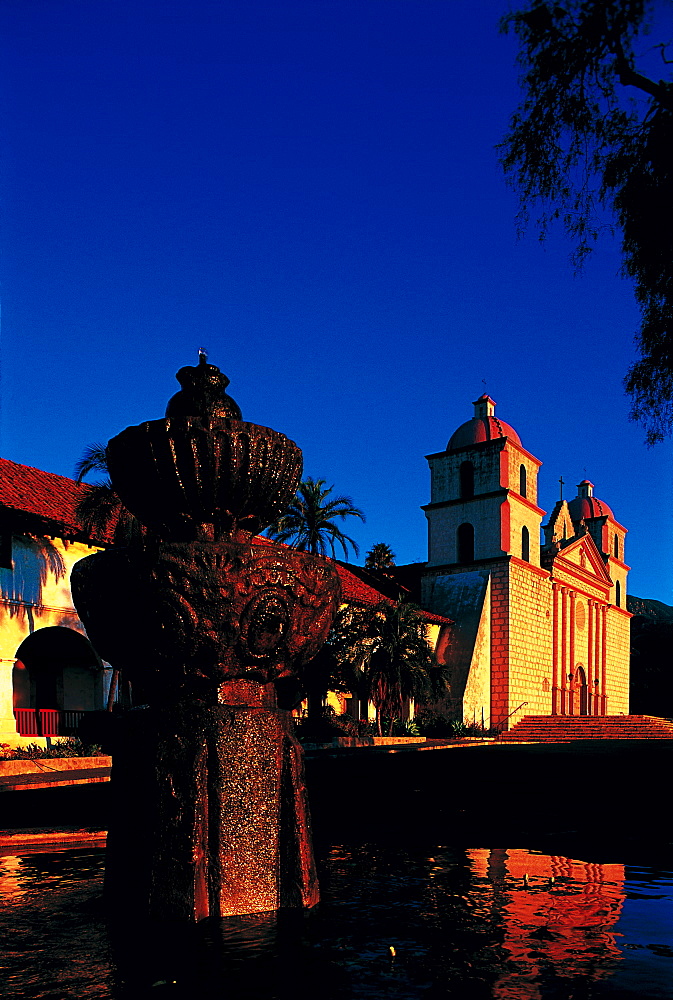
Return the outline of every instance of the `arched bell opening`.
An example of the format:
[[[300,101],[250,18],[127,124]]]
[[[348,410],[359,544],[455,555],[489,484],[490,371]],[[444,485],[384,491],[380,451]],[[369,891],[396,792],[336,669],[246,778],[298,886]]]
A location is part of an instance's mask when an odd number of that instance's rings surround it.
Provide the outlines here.
[[[457,550],[458,562],[463,565],[469,564],[474,561],[475,545],[475,534],[473,524],[466,522],[458,526],[457,533]]]

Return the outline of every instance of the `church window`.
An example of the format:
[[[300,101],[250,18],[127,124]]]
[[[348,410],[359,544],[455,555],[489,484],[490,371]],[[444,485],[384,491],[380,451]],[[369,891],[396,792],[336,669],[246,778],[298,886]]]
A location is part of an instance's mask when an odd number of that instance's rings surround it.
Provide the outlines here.
[[[466,522],[460,525],[457,530],[458,562],[462,564],[470,563],[474,561],[474,528],[472,524]]]
[[[617,580],[615,590],[615,603],[617,607],[621,606],[621,586],[619,581]]]
[[[528,527],[524,526],[521,533],[521,558],[526,561],[529,561],[530,557],[530,540]]]
[[[619,538],[617,534],[615,534],[614,537],[614,556],[615,558],[619,558]]]
[[[525,466],[522,464],[520,467],[520,494],[523,498],[527,498],[527,475]]]
[[[474,495],[474,467],[471,461],[464,461],[460,466],[459,472],[460,480],[460,497],[464,499],[471,499]]]

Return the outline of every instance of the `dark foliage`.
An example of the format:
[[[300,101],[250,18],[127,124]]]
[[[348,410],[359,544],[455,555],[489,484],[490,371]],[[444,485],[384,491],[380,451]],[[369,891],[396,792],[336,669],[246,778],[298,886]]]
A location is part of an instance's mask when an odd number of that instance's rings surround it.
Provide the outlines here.
[[[482,736],[491,735],[490,731],[484,729],[477,723],[464,723],[463,721],[438,712],[426,709],[421,709],[416,718],[417,727],[421,735],[428,738],[457,738],[471,736]]]
[[[2,755],[2,759],[30,760],[81,757],[93,757],[100,756],[103,752],[99,744],[85,744],[79,739],[60,740],[47,748],[32,744],[18,748],[13,748]]]
[[[421,700],[438,696],[439,692],[446,689],[446,681],[443,670],[436,662],[426,637],[426,624],[419,607],[400,601],[395,603],[382,602],[373,607],[348,609],[349,629],[339,647],[339,661],[350,666],[359,680],[359,688],[376,706],[379,735],[382,735],[383,717],[389,718],[391,733],[393,720],[401,718],[407,699]]]
[[[296,721],[296,728],[301,742],[328,742],[336,738],[350,737],[365,738],[373,736],[375,732],[375,727],[365,720],[358,721],[346,714],[337,715],[331,706],[324,706],[319,713],[307,717]]]
[[[503,20],[503,30],[513,30],[520,40],[519,63],[523,69],[524,100],[512,118],[510,130],[501,146],[503,168],[521,196],[521,220],[526,224],[531,209],[538,211],[541,239],[553,220],[560,219],[575,243],[574,262],[580,266],[604,228],[604,210],[613,215],[622,231],[623,271],[633,280],[642,323],[635,339],[641,355],[625,377],[625,387],[632,400],[632,418],[644,426],[648,443],[659,441],[673,430],[673,231],[669,221],[673,215],[673,87],[666,44],[654,45],[643,40],[655,4],[644,0],[569,0],[563,6],[543,0],[532,0]],[[657,80],[638,68],[635,61],[657,48],[661,53],[652,70],[668,74],[669,80]]]
[[[366,569],[384,576],[389,575],[390,571],[395,565],[395,554],[390,547],[385,543],[381,542],[373,545],[366,556],[364,565]]]
[[[673,672],[671,668],[671,651],[673,647],[673,620],[657,619],[637,615],[631,621],[631,655],[630,710],[633,714],[645,714],[673,718]]]
[[[81,459],[76,464],[77,481],[81,483],[85,476],[95,472],[105,473],[105,479],[89,485],[87,492],[76,505],[76,514],[80,524],[91,537],[104,541],[114,540],[115,544],[128,545],[142,539],[143,529],[139,522],[122,503],[108,475],[108,466],[105,446],[99,443],[95,443],[86,447]]]

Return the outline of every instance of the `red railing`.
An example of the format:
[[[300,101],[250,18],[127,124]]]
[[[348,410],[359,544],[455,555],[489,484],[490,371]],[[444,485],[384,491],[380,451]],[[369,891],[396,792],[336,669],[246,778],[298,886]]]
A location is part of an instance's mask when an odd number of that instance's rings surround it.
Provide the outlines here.
[[[17,733],[23,736],[62,736],[75,734],[80,721],[84,715],[84,711],[45,709],[24,709],[15,709]]]

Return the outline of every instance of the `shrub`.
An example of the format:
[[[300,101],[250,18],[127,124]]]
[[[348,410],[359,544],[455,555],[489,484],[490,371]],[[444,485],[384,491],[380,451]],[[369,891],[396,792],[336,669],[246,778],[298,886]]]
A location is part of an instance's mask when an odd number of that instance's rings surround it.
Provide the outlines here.
[[[419,730],[422,735],[433,738],[457,738],[469,736],[482,736],[487,735],[488,731],[484,730],[479,723],[466,723],[461,720],[437,713],[429,712],[418,716],[417,721]]]
[[[306,716],[300,719],[295,719],[298,736],[301,742],[327,742],[340,737],[367,737],[376,735],[376,728],[375,723],[364,720],[359,721],[347,714],[337,714],[331,706],[325,706],[317,718]]]
[[[98,744],[85,744],[77,738],[61,740],[46,748],[40,746],[34,743],[22,747],[12,748],[5,744],[0,744],[0,756],[6,760],[28,760],[62,758],[100,756],[103,752]]]
[[[338,737],[358,735],[358,723],[348,715],[337,715],[331,706],[325,706],[317,716],[308,716],[296,721],[298,736],[301,741],[314,742],[326,742]]]
[[[392,722],[392,731],[391,735],[395,736],[406,737],[420,736],[421,734],[417,720],[408,720],[394,719]],[[383,717],[382,722],[382,729],[385,734],[389,734],[391,719]]]

